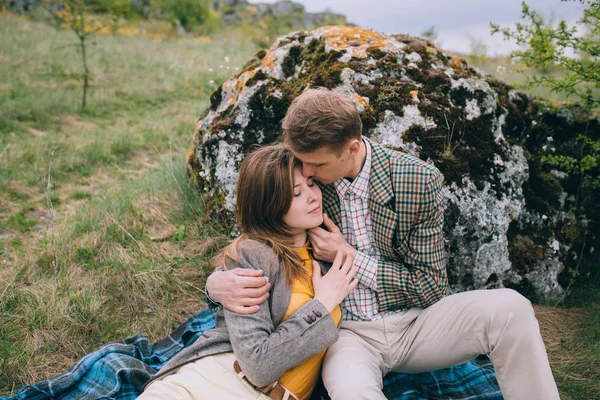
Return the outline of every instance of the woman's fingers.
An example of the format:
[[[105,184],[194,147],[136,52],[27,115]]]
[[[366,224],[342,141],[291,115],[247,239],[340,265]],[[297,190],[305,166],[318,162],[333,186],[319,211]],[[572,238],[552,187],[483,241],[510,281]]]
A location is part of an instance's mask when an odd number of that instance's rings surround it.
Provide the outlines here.
[[[358,285],[359,281],[357,276],[354,276],[352,280],[350,281],[349,286],[349,290],[348,292],[352,291],[357,285]]]
[[[334,261],[330,269],[335,271],[339,270],[343,260],[343,254],[342,252],[338,250],[335,257]]]
[[[356,266],[352,265],[352,266],[349,270],[346,276],[347,279],[349,283],[350,282],[354,279],[357,278],[357,270]]]
[[[345,259],[343,264],[341,268],[339,269],[343,272],[347,274],[352,266],[353,266],[353,258],[347,256]]]

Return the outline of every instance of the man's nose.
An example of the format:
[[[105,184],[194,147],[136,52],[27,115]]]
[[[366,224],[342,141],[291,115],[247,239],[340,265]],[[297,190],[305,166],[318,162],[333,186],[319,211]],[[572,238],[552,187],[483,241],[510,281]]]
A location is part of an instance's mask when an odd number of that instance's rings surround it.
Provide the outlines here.
[[[316,171],[316,169],[315,167],[305,163],[303,163],[302,166],[302,175],[306,178],[313,176]]]

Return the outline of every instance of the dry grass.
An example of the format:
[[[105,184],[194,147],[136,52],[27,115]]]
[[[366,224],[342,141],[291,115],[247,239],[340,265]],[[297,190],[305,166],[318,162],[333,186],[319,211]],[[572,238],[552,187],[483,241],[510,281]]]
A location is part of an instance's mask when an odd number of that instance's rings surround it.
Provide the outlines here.
[[[0,16],[0,165],[0,363],[0,395],[13,393],[21,386],[62,373],[83,355],[106,342],[142,332],[156,341],[203,306],[203,282],[212,268],[211,259],[227,240],[218,229],[202,220],[202,200],[186,179],[184,162],[195,120],[207,104],[210,93],[256,50],[246,42],[155,41],[144,37],[99,36],[89,56],[93,75],[88,111],[80,111],[79,55],[69,46],[74,42],[69,32],[56,32],[43,25]],[[597,380],[600,356],[590,351],[592,341],[582,341],[579,326],[588,319],[588,310],[535,307],[555,375],[565,399],[584,399],[590,393],[600,393]],[[45,191],[49,160],[48,150],[65,140],[53,159],[50,191]],[[218,68],[226,56],[231,59],[230,70]]]

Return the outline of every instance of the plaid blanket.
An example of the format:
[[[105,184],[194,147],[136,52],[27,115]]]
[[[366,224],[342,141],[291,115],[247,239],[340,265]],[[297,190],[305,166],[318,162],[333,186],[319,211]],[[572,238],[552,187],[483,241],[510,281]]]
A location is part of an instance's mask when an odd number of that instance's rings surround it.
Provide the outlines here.
[[[128,339],[107,344],[88,354],[65,373],[54,378],[23,387],[13,396],[2,400],[35,400],[58,399],[64,400],[85,399],[134,399],[140,394],[142,386],[172,357],[184,348],[192,344],[204,331],[214,328],[214,313],[209,309],[204,309],[189,319],[176,329],[171,334],[154,344],[149,343],[148,339],[140,334]],[[466,364],[434,372],[410,375],[397,373],[388,374],[384,380],[384,392],[389,399],[405,400],[424,399],[474,399],[497,400],[503,398],[496,381],[493,368],[487,357],[481,357]]]

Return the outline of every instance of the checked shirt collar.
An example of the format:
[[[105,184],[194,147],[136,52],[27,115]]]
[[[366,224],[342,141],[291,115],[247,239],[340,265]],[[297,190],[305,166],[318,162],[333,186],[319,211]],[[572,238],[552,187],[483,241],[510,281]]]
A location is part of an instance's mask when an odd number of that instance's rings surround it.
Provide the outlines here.
[[[355,196],[363,199],[368,197],[368,188],[371,171],[371,146],[368,140],[362,140],[366,147],[366,158],[362,168],[358,175],[352,182],[347,179],[343,178],[333,183],[338,195],[341,199],[345,198],[348,191]]]

